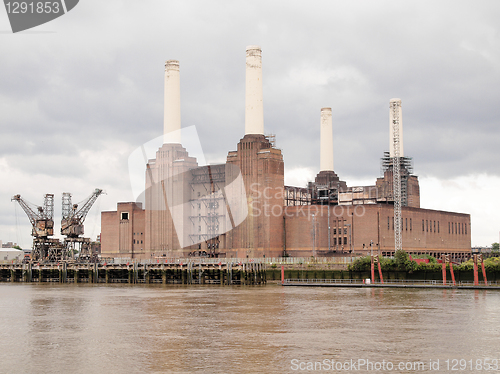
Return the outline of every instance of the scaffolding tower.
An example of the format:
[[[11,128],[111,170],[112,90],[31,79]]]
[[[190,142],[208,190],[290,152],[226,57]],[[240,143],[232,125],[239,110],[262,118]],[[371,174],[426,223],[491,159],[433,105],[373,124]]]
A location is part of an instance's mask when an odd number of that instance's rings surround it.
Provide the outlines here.
[[[409,157],[399,157],[399,166],[401,185],[401,206],[408,206],[408,180],[409,176],[413,174],[413,158]],[[381,173],[383,176],[387,172],[393,173],[394,163],[394,157],[390,157],[390,153],[386,151],[381,159]],[[390,188],[387,192],[387,199],[393,201],[394,195],[393,188]]]
[[[394,148],[393,166],[393,186],[394,208],[394,228],[395,252],[402,249],[402,230],[401,189],[401,170],[399,166],[401,158],[400,155],[400,136],[399,132],[400,126],[400,115],[399,117],[401,102],[399,101],[391,101],[390,105],[392,113],[393,144]]]
[[[193,192],[198,191],[201,195],[190,200],[192,213],[189,217],[192,224],[192,229],[189,236],[193,245],[199,242],[199,249],[201,250],[201,242],[205,243],[207,251],[207,255],[211,257],[217,257],[220,244],[220,234],[225,232],[225,201],[225,197],[223,191],[225,180],[225,165],[211,165],[194,169],[192,171],[192,180],[190,185]]]

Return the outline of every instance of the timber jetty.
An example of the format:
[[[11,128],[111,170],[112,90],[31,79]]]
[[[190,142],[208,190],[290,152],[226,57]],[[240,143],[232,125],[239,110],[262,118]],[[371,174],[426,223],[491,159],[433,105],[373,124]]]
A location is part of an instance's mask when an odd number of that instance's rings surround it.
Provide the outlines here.
[[[0,282],[46,282],[69,283],[126,283],[135,284],[139,283],[182,284],[258,285],[266,283],[265,263],[255,262],[198,262],[148,263],[130,262],[117,264],[99,263],[80,263],[62,262],[45,264],[39,263],[9,264],[0,264]]]

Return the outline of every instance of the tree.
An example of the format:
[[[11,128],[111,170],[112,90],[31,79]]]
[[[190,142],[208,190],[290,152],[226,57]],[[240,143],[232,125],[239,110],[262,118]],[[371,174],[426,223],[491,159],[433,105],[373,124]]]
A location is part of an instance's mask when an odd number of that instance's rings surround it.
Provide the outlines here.
[[[492,244],[492,252],[499,252],[500,248],[499,249],[500,244],[497,242],[493,243]]]
[[[20,250],[22,250],[22,248],[18,245],[14,245],[12,248]]]

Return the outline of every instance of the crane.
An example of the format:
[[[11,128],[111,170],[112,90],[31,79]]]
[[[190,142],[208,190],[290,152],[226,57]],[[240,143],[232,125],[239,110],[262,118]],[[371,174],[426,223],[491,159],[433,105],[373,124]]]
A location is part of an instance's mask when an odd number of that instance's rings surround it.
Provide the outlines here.
[[[79,237],[79,236],[84,234],[84,228],[83,223],[89,211],[99,196],[103,193],[103,189],[95,189],[93,193],[85,200],[79,204],[71,204],[71,193],[63,193],[62,202],[61,234],[68,237],[73,238]],[[81,204],[82,206],[78,209]]]
[[[35,206],[25,200],[19,194],[12,197],[11,201],[17,201],[27,215],[32,225],[32,236],[36,238],[47,237],[52,236],[54,224],[53,217],[53,202],[54,194],[46,194],[44,200],[44,205],[36,207],[35,211],[32,207]]]
[[[46,194],[44,197],[44,202],[43,206],[35,206],[25,200],[19,194],[12,197],[11,201],[17,201],[28,217],[32,226],[33,246],[31,257],[31,260],[36,261],[42,261],[46,260],[51,261],[57,261],[62,255],[62,246],[58,239],[50,238],[54,233],[54,222],[53,218],[54,208],[54,194]]]
[[[71,194],[67,192],[63,193],[62,200],[61,234],[65,236],[65,246],[68,257],[74,258],[74,253],[79,252],[79,260],[89,260],[93,258],[91,251],[90,239],[88,238],[81,237],[84,233],[84,226],[83,224],[88,213],[99,196],[104,193],[102,189],[96,188],[88,198],[79,204],[72,204],[71,198]]]

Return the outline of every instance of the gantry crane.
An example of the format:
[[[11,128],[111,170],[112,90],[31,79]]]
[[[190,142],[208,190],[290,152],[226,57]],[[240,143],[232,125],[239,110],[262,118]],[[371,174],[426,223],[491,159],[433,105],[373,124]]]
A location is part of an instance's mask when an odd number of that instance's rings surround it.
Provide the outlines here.
[[[57,261],[64,256],[64,248],[59,240],[51,237],[54,233],[54,222],[53,218],[54,208],[54,194],[46,194],[44,198],[44,206],[36,206],[26,201],[19,195],[15,195],[11,200],[18,202],[27,215],[32,225],[33,247],[32,249],[31,260],[36,262],[45,261]]]
[[[92,259],[93,255],[91,252],[90,238],[85,238],[81,236],[84,234],[84,226],[83,224],[88,213],[99,196],[104,193],[102,189],[95,189],[93,193],[85,200],[78,204],[72,204],[70,193],[63,193],[62,200],[62,209],[61,234],[65,236],[65,245],[69,257],[74,258],[75,252],[79,251],[79,260],[84,261]]]

